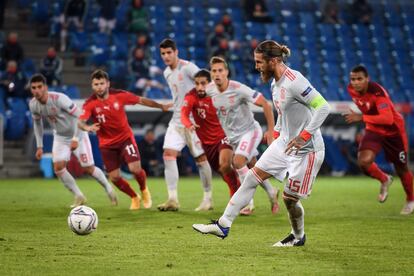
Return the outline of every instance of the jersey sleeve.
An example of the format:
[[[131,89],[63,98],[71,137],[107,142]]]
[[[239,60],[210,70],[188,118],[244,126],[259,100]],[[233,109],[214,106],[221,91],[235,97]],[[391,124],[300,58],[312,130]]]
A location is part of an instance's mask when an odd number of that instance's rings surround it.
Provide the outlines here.
[[[192,110],[194,103],[194,99],[191,94],[187,94],[184,99],[184,101],[181,110],[181,121],[186,128],[187,128],[191,127],[192,123],[190,120],[190,114]]]
[[[64,94],[60,94],[58,99],[57,101],[57,105],[63,110],[69,114],[77,118],[80,114],[80,111],[76,105],[69,97]]]
[[[392,125],[394,122],[394,118],[393,113],[391,108],[392,104],[390,100],[387,97],[383,96],[377,96],[375,100],[376,108],[377,106],[378,114],[376,115],[363,115],[363,120],[366,124],[367,123],[382,125]]]
[[[261,93],[252,89],[249,87],[243,84],[241,84],[241,85],[239,88],[240,96],[241,94],[242,98],[248,102],[255,103],[261,97],[263,97]]]
[[[121,101],[123,104],[124,105],[132,105],[139,104],[140,102],[140,97],[130,92],[126,91],[122,91],[118,94],[115,95],[117,95],[117,99]]]
[[[200,70],[198,66],[191,62],[190,62],[185,66],[185,70],[188,76],[192,79],[194,79],[194,75]]]
[[[36,142],[37,148],[43,148],[43,122],[41,116],[38,111],[36,111],[35,105],[33,101],[31,101],[29,105],[29,108],[31,112],[33,120],[33,128]]]

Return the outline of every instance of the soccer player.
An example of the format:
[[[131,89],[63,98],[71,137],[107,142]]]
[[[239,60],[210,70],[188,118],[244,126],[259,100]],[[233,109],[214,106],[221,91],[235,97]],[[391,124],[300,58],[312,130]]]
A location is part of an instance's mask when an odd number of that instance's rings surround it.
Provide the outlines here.
[[[190,90],[194,88],[194,75],[200,70],[197,66],[189,61],[183,60],[178,57],[178,51],[175,42],[170,39],[164,39],[159,45],[161,57],[167,67],[164,71],[164,75],[173,96],[173,116],[169,123],[165,136],[163,148],[164,150],[163,156],[165,168],[164,174],[168,192],[168,200],[157,207],[161,211],[178,211],[179,205],[177,190],[179,175],[176,159],[179,152],[187,145],[192,155],[195,159],[199,172],[204,192],[203,200],[195,210],[198,211],[206,208],[205,206],[211,205],[212,192],[211,187],[212,171],[196,133],[185,128],[181,122],[181,110],[185,96]]]
[[[228,79],[229,70],[226,61],[220,57],[212,57],[210,61],[211,71],[211,76],[214,82],[206,87],[207,94],[211,96],[213,104],[217,110],[218,117],[226,135],[234,150],[234,154],[232,162],[237,172],[242,183],[250,167],[253,167],[256,162],[256,157],[258,153],[257,148],[261,141],[263,136],[261,127],[258,122],[254,120],[254,116],[249,106],[249,102],[262,107],[267,122],[268,130],[264,135],[269,145],[273,140],[272,133],[274,126],[274,117],[272,107],[260,93],[238,82],[234,81]],[[267,180],[260,184],[267,192],[271,205],[272,212],[276,214],[279,208],[277,201],[278,192]],[[241,212],[242,215],[250,215],[253,211],[254,207],[253,198],[246,207]]]
[[[348,86],[348,91],[354,102],[363,114],[358,114],[351,110],[350,113],[345,115],[345,119],[347,123],[352,123],[362,121],[366,124],[365,133],[359,146],[358,153],[358,163],[363,172],[373,178],[377,179],[381,184],[378,199],[380,203],[385,202],[388,196],[388,190],[393,180],[391,176],[386,174],[379,168],[375,162],[375,156],[383,148],[387,159],[394,164],[397,174],[400,178],[406,194],[406,202],[400,214],[407,215],[413,213],[414,209],[413,174],[409,169],[407,156],[408,144],[403,117],[396,110],[386,90],[376,82],[370,81],[367,69],[363,66],[359,65],[350,70],[350,83]]]
[[[83,112],[79,118],[78,125],[81,130],[96,132],[99,139],[99,146],[105,167],[109,175],[110,180],[122,191],[131,197],[131,201],[130,210],[138,210],[140,207],[140,197],[120,175],[120,167],[123,161],[128,164],[128,168],[138,183],[142,194],[143,204],[144,208],[151,208],[152,202],[150,192],[146,184],[146,173],[141,167],[139,151],[131,127],[129,126],[124,106],[138,104],[158,108],[164,111],[168,111],[169,105],[163,105],[143,97],[137,96],[127,91],[114,89],[110,88],[110,83],[108,74],[102,70],[97,70],[92,73],[91,77],[92,89],[94,94],[87,99],[83,106]],[[90,117],[95,122],[91,125],[86,124]]]
[[[257,186],[265,180],[272,176],[282,181],[287,175],[288,179],[284,188],[283,199],[287,208],[288,214],[292,229],[291,234],[273,245],[279,247],[304,246],[306,239],[304,228],[304,210],[300,200],[307,198],[310,194],[313,184],[324,158],[324,145],[321,133],[320,127],[329,113],[329,105],[319,93],[300,72],[290,69],[284,62],[285,58],[291,54],[288,47],[271,40],[267,40],[260,43],[254,51],[254,56],[256,69],[260,72],[262,81],[267,82],[274,77],[271,85],[273,101],[278,113],[277,122],[274,131],[275,140],[267,149],[255,165],[247,174],[241,186],[229,202],[223,215],[219,220],[209,224],[194,224],[193,229],[205,234],[212,234],[224,238],[228,235],[230,228],[240,209],[247,204],[253,196]]]
[[[181,111],[181,121],[186,128],[192,131],[196,131],[211,167],[222,176],[223,180],[227,183],[230,193],[230,197],[235,193],[240,185],[237,175],[231,164],[233,153],[233,149],[224,133],[216,114],[216,110],[213,105],[211,98],[206,96],[206,85],[211,82],[210,72],[206,69],[202,69],[194,75],[195,87],[185,96],[183,105]],[[194,119],[194,124],[190,118],[191,113]],[[207,207],[205,210],[212,209],[212,205]]]
[[[86,198],[77,185],[75,180],[71,174],[67,171],[66,166],[72,152],[76,156],[80,163],[84,172],[90,175],[98,181],[104,188],[113,205],[117,205],[117,198],[113,189],[101,169],[95,166],[90,143],[89,137],[86,132],[78,130],[77,123],[80,111],[74,103],[65,94],[51,91],[49,91],[46,82],[46,78],[40,74],[34,74],[30,80],[30,87],[33,97],[29,104],[34,123],[34,132],[36,140],[37,148],[35,155],[39,161],[43,154],[43,123],[42,118],[46,118],[53,130],[53,142],[52,155],[54,171],[58,178],[69,191],[74,194],[74,203],[70,207],[75,207],[86,203]]]

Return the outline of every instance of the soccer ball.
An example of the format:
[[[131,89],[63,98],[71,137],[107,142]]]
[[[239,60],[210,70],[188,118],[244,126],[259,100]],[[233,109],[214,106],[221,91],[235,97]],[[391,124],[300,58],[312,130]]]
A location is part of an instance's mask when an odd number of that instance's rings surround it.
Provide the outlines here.
[[[82,205],[72,209],[67,219],[69,228],[75,233],[79,235],[85,235],[89,234],[97,229],[98,221],[98,217],[95,211],[91,208],[87,206]]]

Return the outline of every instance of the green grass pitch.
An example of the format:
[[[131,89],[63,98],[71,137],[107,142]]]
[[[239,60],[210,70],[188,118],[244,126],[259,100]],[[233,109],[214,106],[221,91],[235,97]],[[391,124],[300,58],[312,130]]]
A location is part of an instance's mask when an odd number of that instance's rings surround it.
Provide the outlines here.
[[[70,231],[66,221],[72,197],[57,180],[32,179],[0,181],[0,275],[276,275],[302,275],[306,274],[321,275],[333,275],[414,274],[414,216],[400,216],[399,212],[404,202],[404,194],[398,178],[391,187],[389,200],[381,205],[375,200],[380,186],[368,177],[349,177],[341,178],[319,177],[315,185],[311,197],[303,202],[305,209],[305,229],[308,239],[304,248],[274,248],[271,244],[286,236],[290,229],[285,208],[282,204],[280,213],[275,216],[271,214],[267,198],[260,186],[255,196],[255,213],[249,217],[238,217],[232,227],[229,237],[223,240],[210,235],[201,235],[191,228],[192,223],[205,223],[220,216],[228,200],[227,186],[219,178],[215,178],[213,191],[215,207],[214,211],[199,213],[193,211],[203,196],[198,178],[181,178],[179,184],[180,212],[158,212],[155,207],[166,199],[166,190],[164,180],[160,178],[149,178],[148,183],[153,196],[154,207],[149,210],[129,211],[130,198],[118,192],[120,205],[112,208],[100,185],[89,179],[79,179],[78,183],[88,199],[88,205],[95,209],[100,220],[97,231],[87,236],[77,236]],[[135,190],[138,186],[135,181],[129,180]],[[283,184],[276,183],[280,189]]]

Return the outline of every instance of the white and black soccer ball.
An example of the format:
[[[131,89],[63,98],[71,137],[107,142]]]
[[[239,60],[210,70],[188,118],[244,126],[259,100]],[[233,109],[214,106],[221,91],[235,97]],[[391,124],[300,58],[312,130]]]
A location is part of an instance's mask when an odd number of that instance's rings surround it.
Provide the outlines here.
[[[79,235],[85,235],[89,234],[97,229],[98,221],[98,217],[95,211],[91,208],[87,206],[82,205],[72,209],[68,217],[68,225],[71,230],[75,233]]]

